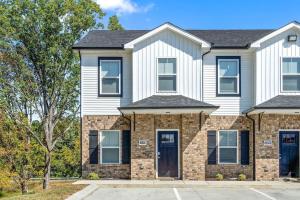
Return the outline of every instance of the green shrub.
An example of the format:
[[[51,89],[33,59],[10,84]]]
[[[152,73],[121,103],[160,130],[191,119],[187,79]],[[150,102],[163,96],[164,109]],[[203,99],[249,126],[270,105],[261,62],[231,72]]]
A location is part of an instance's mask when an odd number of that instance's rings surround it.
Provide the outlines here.
[[[239,173],[238,180],[241,181],[245,181],[247,178],[245,174],[241,173],[240,175]]]
[[[0,189],[0,198],[5,196],[5,192]]]
[[[99,180],[100,179],[97,173],[92,173],[94,172],[90,173],[89,172],[88,179],[91,180]]]
[[[221,181],[225,178],[224,177],[221,173],[217,173],[216,176],[216,180]]]

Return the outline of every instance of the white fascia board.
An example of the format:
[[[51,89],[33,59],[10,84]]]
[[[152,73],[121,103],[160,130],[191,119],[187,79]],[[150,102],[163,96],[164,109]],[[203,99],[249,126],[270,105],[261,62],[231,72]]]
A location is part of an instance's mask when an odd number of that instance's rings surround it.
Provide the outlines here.
[[[275,31],[274,31],[271,33],[256,41],[251,44],[251,47],[254,48],[260,48],[261,43],[262,43],[282,33],[292,28],[298,28],[300,31],[300,25],[298,23],[292,22],[287,25]]]
[[[206,48],[210,48],[211,46],[211,44],[210,43],[199,38],[177,27],[172,25],[173,24],[166,23],[141,36],[128,43],[127,42],[124,46],[125,49],[133,49],[135,44],[136,44],[158,33],[164,30],[166,30],[168,29],[177,33],[197,43],[201,44],[201,47]]]
[[[216,110],[216,107],[215,109],[213,108],[172,108],[168,109],[124,109],[122,110],[121,108],[121,112],[124,114],[134,114],[132,113],[139,114],[181,114],[198,113],[203,112],[209,114],[210,114]]]
[[[300,115],[300,108],[298,109],[280,109],[274,108],[276,109],[255,109],[252,111],[248,112],[249,115],[262,113],[267,114],[283,114],[296,115]]]

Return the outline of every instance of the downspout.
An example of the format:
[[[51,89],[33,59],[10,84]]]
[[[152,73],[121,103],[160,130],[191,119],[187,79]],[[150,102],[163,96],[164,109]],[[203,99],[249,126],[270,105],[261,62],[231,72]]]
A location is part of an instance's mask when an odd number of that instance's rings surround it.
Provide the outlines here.
[[[131,128],[131,119],[127,117],[126,116],[119,108],[120,114],[121,112],[122,117],[128,120],[130,124],[130,130]]]
[[[210,53],[211,51],[211,46],[210,49],[206,52],[202,54],[201,69],[201,74],[202,72],[201,76],[202,74],[201,81],[201,99],[203,102],[204,90],[204,56]]]
[[[80,105],[79,103],[80,109],[79,108],[80,116],[80,177],[82,177],[82,137],[83,139],[82,134],[82,107],[81,109],[82,96],[81,91],[82,93],[82,89],[81,86],[82,88],[81,79],[82,81],[81,72],[81,67],[82,61],[81,54],[80,50],[78,50],[80,62],[80,88],[79,86],[80,94]]]
[[[252,137],[253,141],[253,162],[252,160],[253,164],[253,179],[255,182],[256,178],[256,163],[255,165],[256,160],[255,139],[256,130],[255,125],[255,119],[251,118],[248,114],[248,112],[244,115],[246,115],[246,117],[252,121],[253,131],[253,139]]]

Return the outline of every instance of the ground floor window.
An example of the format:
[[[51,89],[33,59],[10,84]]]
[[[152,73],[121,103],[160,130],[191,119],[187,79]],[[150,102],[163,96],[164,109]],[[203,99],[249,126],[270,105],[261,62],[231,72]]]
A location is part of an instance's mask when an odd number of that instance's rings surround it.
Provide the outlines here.
[[[219,154],[218,163],[221,164],[234,164],[238,163],[238,155],[237,157],[238,149],[238,131],[236,130],[221,130],[219,131],[218,140],[218,156]]]
[[[101,151],[100,149],[101,163],[104,164],[119,164],[120,162],[120,132],[117,130],[109,130],[105,131],[101,131],[101,138],[100,143]]]

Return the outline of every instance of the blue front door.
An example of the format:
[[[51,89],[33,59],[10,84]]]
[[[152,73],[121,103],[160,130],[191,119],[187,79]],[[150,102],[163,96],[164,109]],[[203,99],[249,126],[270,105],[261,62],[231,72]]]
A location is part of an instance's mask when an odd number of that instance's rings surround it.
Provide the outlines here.
[[[279,134],[279,138],[280,144],[279,142],[280,150],[280,176],[287,176],[298,177],[299,175],[299,132],[297,131],[280,131]]]
[[[158,146],[157,150],[157,154],[158,176],[161,177],[178,177],[178,132],[176,131],[158,131],[157,140]]]

